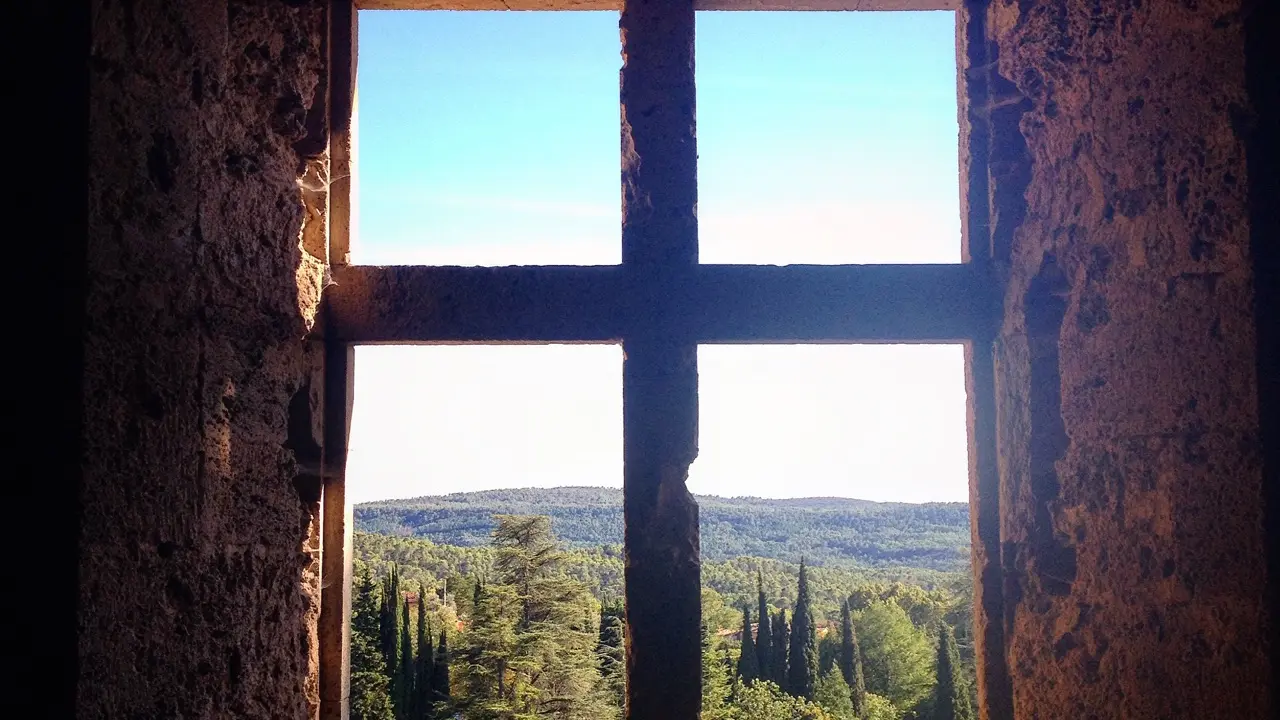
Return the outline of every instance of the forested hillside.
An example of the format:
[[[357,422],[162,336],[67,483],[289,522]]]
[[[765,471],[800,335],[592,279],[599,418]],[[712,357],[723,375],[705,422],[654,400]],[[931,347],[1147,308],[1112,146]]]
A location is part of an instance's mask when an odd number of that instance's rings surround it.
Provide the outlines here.
[[[464,603],[475,582],[496,575],[492,543],[476,547],[445,546],[422,538],[398,537],[359,532],[354,537],[355,557],[377,577],[387,576],[395,565],[401,578],[415,585],[421,583],[429,589],[459,596]],[[856,587],[898,587],[897,594],[910,593],[918,595],[914,605],[939,604],[942,598],[967,596],[971,584],[968,573],[909,568],[866,568],[834,566],[809,568],[810,590],[814,612],[821,618],[834,618],[843,599]],[[794,605],[798,563],[744,556],[722,561],[704,561],[701,574],[704,587],[717,593],[712,601],[733,609],[756,601],[758,590],[762,589],[770,603],[778,607]],[[605,603],[622,598],[624,575],[621,546],[606,546],[567,550],[557,558],[560,571],[583,584]],[[934,618],[921,614],[916,619],[924,625]]]
[[[968,504],[958,503],[901,504],[834,498],[786,500],[698,496],[703,560],[718,562],[746,556],[796,563],[803,557],[813,566],[967,572],[969,560]],[[359,505],[354,509],[357,531],[394,536],[413,536],[460,547],[483,547],[491,542],[495,514],[544,515],[551,518],[555,533],[569,549],[595,548],[605,553],[622,542],[621,490],[575,487],[547,489],[510,489],[385,501]]]
[[[563,550],[546,515],[501,516],[494,518],[495,529],[483,547],[457,547],[414,538],[357,533],[351,645],[351,713],[353,720],[620,720],[624,694],[625,616],[622,609],[622,562],[616,545]],[[887,581],[896,570],[834,566],[821,568],[760,558],[741,557],[703,565],[703,720],[972,720],[972,593],[967,574],[922,569],[923,577],[906,582]]]

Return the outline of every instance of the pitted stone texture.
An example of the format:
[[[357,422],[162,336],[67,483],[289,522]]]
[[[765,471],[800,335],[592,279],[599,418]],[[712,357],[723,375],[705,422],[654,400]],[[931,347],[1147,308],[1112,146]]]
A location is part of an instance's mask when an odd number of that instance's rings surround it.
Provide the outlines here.
[[[1008,281],[997,359],[1007,654],[1017,718],[1265,718],[1269,712],[1264,626],[1263,504],[1243,136],[1247,116],[1240,3],[1227,0],[1190,2],[997,0],[987,16],[1003,81],[992,113],[994,254]]]
[[[300,248],[303,208],[297,179],[304,163],[292,147],[306,134],[306,114],[321,76],[321,2],[231,2],[212,0],[101,1],[94,3],[91,58],[90,219],[85,382],[85,441],[81,577],[79,713],[84,717],[309,717],[317,704],[315,620],[318,611],[317,506],[297,482],[296,453],[318,441],[316,355],[303,340],[314,318],[316,298],[299,290],[316,284],[317,265]]]

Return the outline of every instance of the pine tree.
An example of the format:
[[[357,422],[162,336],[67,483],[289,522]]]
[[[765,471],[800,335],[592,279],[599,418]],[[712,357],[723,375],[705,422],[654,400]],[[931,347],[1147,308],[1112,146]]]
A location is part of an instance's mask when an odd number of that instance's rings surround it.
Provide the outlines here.
[[[732,717],[732,708],[728,703],[731,692],[731,674],[715,653],[715,644],[706,624],[701,625],[702,651],[702,700],[699,720],[727,720]]]
[[[598,640],[593,597],[586,585],[560,570],[563,553],[551,530],[550,519],[544,516],[500,516],[493,534],[494,562],[501,584],[514,591],[519,600],[520,619],[516,627],[516,652],[509,656],[508,667],[520,690],[512,696],[517,699],[517,713],[550,715],[563,720],[591,717],[600,677],[593,653]]]
[[[842,633],[841,651],[839,664],[842,676],[850,689],[854,715],[860,719],[866,714],[866,688],[863,672],[861,654],[855,630],[851,618],[851,609],[847,599],[843,602],[841,611]]]
[[[938,720],[973,720],[973,715],[960,664],[958,649],[952,628],[945,623],[941,623],[937,656],[937,683],[935,687],[934,708],[934,717]]]
[[[446,631],[441,629],[434,657],[434,664],[430,683],[437,715],[443,717],[448,716],[451,711],[453,702],[449,672],[449,656]]]
[[[464,714],[469,718],[489,718],[510,717],[514,712],[514,692],[508,666],[518,647],[519,599],[513,588],[501,583],[477,584],[475,593],[473,610],[465,637],[467,643],[461,650],[457,665]],[[436,666],[447,660],[447,641],[443,640],[436,647]],[[441,678],[433,674],[433,693],[442,690]]]
[[[757,663],[759,667],[759,677],[767,679],[773,677],[772,664],[772,630],[765,596],[763,588],[762,572],[757,570],[758,606],[757,610],[758,628],[756,636],[756,649]]]
[[[537,580],[544,577],[557,567],[563,556],[551,531],[550,518],[545,516],[522,516],[500,515],[495,517],[498,523],[493,533],[493,544],[496,549],[494,566],[507,584],[513,585],[522,601],[522,629],[527,629],[534,620],[533,595],[533,584]]]
[[[389,693],[389,679],[385,674],[385,663],[379,646],[380,634],[378,589],[367,568],[361,565],[357,572],[357,581],[352,606],[350,660],[350,712],[352,720],[393,720],[394,716]]]
[[[419,582],[417,629],[417,653],[414,670],[414,690],[412,708],[412,716],[417,720],[426,720],[431,717],[432,695],[432,675],[434,668],[434,653],[431,630],[427,614],[425,587]]]
[[[773,623],[773,632],[771,666],[772,680],[780,688],[784,687],[787,680],[789,628],[787,622],[785,609],[780,609]]]
[[[743,606],[743,621],[741,645],[741,651],[737,667],[737,673],[744,684],[756,680],[759,676],[759,668],[751,629],[750,608]]]
[[[625,615],[622,603],[616,602],[602,606],[597,651],[599,670],[605,690],[615,706],[620,708],[624,706],[626,689],[624,640],[625,634]]]
[[[803,559],[800,565],[797,596],[792,623],[789,656],[790,660],[788,669],[786,690],[791,694],[812,701],[819,672],[819,667],[815,625],[813,617],[805,564]]]
[[[855,713],[852,705],[850,689],[838,668],[834,667],[819,678],[816,684],[814,703],[822,707],[833,718],[840,720],[856,720],[861,717]]]
[[[910,709],[929,697],[936,682],[936,647],[921,629],[914,625],[909,616],[899,604],[893,601],[875,600],[854,615],[857,637],[861,644],[866,686],[869,698],[872,694],[882,696],[899,708]]]
[[[411,636],[408,602],[406,598],[400,598],[400,662],[395,674],[392,678],[393,700],[397,709],[398,716],[402,718],[411,718],[414,687],[415,667]]]

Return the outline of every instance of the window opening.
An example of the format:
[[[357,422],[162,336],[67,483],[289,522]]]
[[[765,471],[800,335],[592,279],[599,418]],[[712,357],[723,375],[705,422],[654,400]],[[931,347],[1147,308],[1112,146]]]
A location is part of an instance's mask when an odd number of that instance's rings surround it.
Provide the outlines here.
[[[691,469],[689,486],[700,502],[704,623],[712,629],[704,653],[729,669],[704,671],[704,709],[723,707],[781,717],[796,701],[833,717],[930,716],[940,701],[956,707],[960,718],[976,704],[964,361],[962,345],[703,345],[699,347],[699,457]],[[940,651],[952,664],[937,664]]]
[[[466,345],[361,347],[356,350],[356,394],[348,463],[353,503],[504,489],[585,486],[621,487],[622,438],[621,419],[621,348],[616,345]]]
[[[808,264],[875,263],[957,263],[961,256],[954,12],[699,12],[697,16],[698,202],[700,259],[705,263]]]
[[[624,353],[622,377],[626,717],[630,720],[699,717],[708,671],[699,550],[698,509],[685,484],[698,447],[698,347],[708,343],[964,343],[971,485],[991,502],[975,505],[973,527],[986,558],[998,557],[998,533],[992,534],[996,479],[993,452],[991,347],[995,295],[989,281],[982,196],[971,194],[963,263],[923,264],[744,265],[699,263],[697,144],[695,139],[694,6],[624,1],[621,16],[622,214],[620,267],[460,267],[348,265],[348,229],[356,216],[342,172],[353,161],[354,80],[342,74],[344,51],[354,69],[355,14],[347,3],[335,3],[332,44],[338,70],[331,98],[335,121],[330,253],[333,281],[327,291],[324,549],[320,684],[322,716],[342,718],[349,709],[348,659],[355,651],[345,625],[350,602],[351,516],[345,476],[355,368],[353,347],[366,344],[431,343],[621,343]],[[1000,627],[985,628],[987,692],[1001,693]],[[370,7],[439,7],[437,0],[363,0]],[[1000,616],[999,596],[978,597],[987,616]],[[956,9],[953,0],[912,2],[911,8]],[[987,162],[977,142],[966,168]],[[977,172],[968,179],[966,191],[983,187]],[[967,120],[981,131],[982,115],[970,111]],[[980,44],[972,26],[957,36]],[[737,0],[706,5],[732,10]],[[872,9],[880,3],[858,1],[855,9]],[[525,6],[526,0],[508,0],[503,7]],[[765,2],[754,9],[788,9]]]
[[[958,345],[882,345],[703,345],[699,347],[699,457],[691,470],[689,484],[694,493],[726,496],[743,495],[765,498],[846,497],[879,502],[968,502],[968,487],[963,348]]]
[[[621,350],[617,345],[439,345],[363,347],[357,350],[355,403],[347,473],[354,510],[351,703],[362,715],[408,719],[557,711],[579,717],[620,717],[622,637],[617,632],[623,594],[621,490],[622,477]]]
[[[352,249],[354,262],[361,264],[471,265],[475,266],[616,264],[620,260],[617,78],[619,51],[616,12],[536,12],[360,11],[361,48],[358,75],[360,114],[357,163],[360,211]]]

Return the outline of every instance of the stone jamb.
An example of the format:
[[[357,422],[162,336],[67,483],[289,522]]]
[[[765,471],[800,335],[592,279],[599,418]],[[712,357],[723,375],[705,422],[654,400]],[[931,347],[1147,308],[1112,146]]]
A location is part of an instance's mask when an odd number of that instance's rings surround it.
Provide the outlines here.
[[[326,295],[323,301],[317,336],[324,345],[323,442],[321,465],[322,492],[321,531],[321,578],[319,716],[324,720],[345,720],[349,715],[350,669],[350,626],[353,538],[353,511],[345,485],[346,457],[354,389],[354,346],[325,336],[325,326],[331,324],[332,304]],[[330,130],[329,167],[326,179],[328,222],[326,284],[331,283],[332,273],[348,265],[356,199],[353,176],[356,130],[355,76],[357,64],[358,14],[352,0],[330,0],[326,25],[328,36],[328,126]]]

